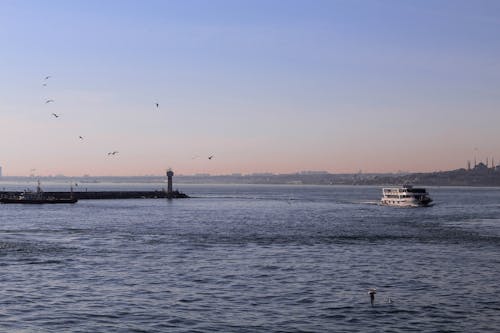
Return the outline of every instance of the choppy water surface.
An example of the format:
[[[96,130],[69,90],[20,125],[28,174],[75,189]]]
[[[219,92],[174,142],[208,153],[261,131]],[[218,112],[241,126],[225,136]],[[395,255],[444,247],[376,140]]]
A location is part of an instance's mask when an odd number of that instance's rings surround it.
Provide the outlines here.
[[[390,208],[372,204],[380,197],[381,188],[373,187],[212,186],[180,186],[183,190],[197,198],[171,201],[158,200],[81,201],[75,205],[0,206],[0,331],[45,332],[232,332],[408,332],[485,332],[500,330],[500,189],[430,188],[431,195],[436,201],[435,207],[419,209]],[[377,287],[375,306],[371,307],[367,289]]]

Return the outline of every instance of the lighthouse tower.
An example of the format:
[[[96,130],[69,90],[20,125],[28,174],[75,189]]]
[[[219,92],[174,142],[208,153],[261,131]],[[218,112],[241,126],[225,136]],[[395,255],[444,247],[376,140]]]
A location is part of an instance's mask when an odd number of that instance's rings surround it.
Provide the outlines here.
[[[166,173],[168,183],[167,188],[167,194],[170,194],[170,196],[173,192],[173,181],[172,179],[174,175],[174,172],[170,169],[168,169]]]

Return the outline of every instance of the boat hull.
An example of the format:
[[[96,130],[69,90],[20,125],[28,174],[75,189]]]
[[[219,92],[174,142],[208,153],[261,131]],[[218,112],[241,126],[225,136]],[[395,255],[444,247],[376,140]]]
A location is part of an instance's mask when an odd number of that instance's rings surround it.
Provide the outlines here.
[[[403,207],[427,207],[432,206],[432,199],[428,198],[422,199],[424,200],[419,200],[411,198],[399,199],[388,199],[384,198],[380,201],[382,205],[390,206]]]

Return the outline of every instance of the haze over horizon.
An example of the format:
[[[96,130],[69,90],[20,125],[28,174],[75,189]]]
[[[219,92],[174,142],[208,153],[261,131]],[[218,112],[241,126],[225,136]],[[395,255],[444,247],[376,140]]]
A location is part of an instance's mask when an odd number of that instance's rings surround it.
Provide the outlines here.
[[[467,160],[493,158],[500,163],[500,62],[500,43],[497,36],[500,29],[500,2],[494,1],[246,1],[45,1],[0,1],[0,68],[4,77],[0,82],[0,165],[7,176],[63,174],[68,176],[95,175],[125,176],[163,173],[170,166],[177,174],[290,173],[302,170],[323,170],[336,173],[450,170],[465,167]]]

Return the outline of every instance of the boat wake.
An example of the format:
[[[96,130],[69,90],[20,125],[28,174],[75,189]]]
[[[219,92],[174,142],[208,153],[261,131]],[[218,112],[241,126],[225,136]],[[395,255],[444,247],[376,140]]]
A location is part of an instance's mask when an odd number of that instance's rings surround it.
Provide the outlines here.
[[[360,204],[375,205],[381,205],[380,202],[380,200],[365,200],[367,201],[362,201],[356,202]]]

